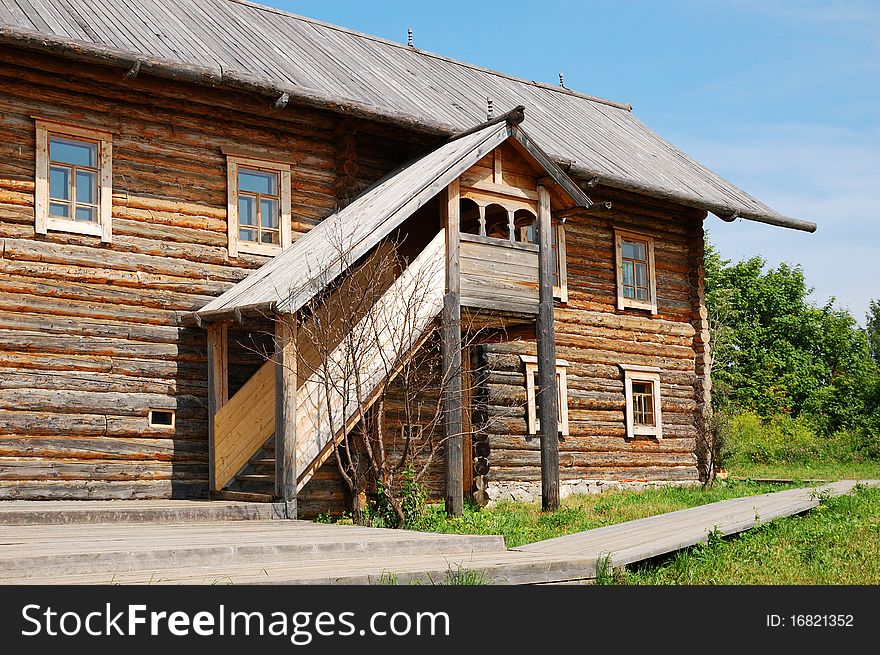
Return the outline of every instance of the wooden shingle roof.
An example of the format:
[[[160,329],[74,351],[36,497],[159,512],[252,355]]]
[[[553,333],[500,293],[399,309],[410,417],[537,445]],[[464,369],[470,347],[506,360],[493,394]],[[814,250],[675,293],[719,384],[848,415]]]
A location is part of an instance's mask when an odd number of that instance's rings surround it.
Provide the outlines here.
[[[239,0],[0,0],[0,42],[52,51],[56,54],[131,68],[137,66],[141,72],[211,85],[230,85],[363,116],[384,120],[439,134],[453,134],[483,120],[488,96],[500,112],[524,104],[530,117],[530,131],[555,161],[569,167],[570,172],[610,186],[626,189],[704,209],[731,220],[735,216],[813,232],[813,223],[787,218],[685,155],[636,119],[628,105],[590,97],[562,88],[520,79],[379,38]]]

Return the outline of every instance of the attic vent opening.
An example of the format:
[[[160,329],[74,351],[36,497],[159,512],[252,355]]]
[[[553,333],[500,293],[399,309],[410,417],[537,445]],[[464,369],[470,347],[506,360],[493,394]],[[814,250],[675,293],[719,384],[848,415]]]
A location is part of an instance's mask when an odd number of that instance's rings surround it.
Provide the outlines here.
[[[149,423],[150,427],[163,428],[173,428],[175,424],[175,412],[171,410],[149,410]]]

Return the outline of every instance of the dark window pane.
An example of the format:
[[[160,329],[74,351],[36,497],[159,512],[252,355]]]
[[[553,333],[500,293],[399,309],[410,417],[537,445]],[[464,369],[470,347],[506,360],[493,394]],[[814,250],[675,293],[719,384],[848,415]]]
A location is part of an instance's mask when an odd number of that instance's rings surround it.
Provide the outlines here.
[[[638,300],[642,300],[645,301],[649,300],[649,295],[647,289],[643,287],[637,287],[637,294]]]
[[[242,226],[256,226],[257,222],[256,215],[256,199],[252,197],[244,196],[239,197],[238,210],[239,208],[239,224]]]
[[[95,172],[78,170],[76,176],[76,198],[77,202],[93,204],[97,204],[97,175]]]
[[[268,195],[277,195],[278,177],[277,173],[269,173],[244,169],[239,169],[238,180],[239,190],[243,191]]]
[[[50,139],[50,160],[57,162],[62,162],[78,166],[97,167],[97,144],[72,139],[52,136]]]
[[[274,232],[264,231],[261,235],[262,243],[269,244],[279,244],[278,232]]]
[[[70,190],[71,184],[70,173],[70,169],[63,167],[52,166],[50,169],[50,197],[53,198],[66,200],[70,198]]]
[[[80,221],[96,222],[96,209],[93,207],[89,207],[77,206],[75,212],[75,220]]]
[[[630,286],[624,286],[623,289],[623,294],[625,298],[629,298],[631,299],[635,297],[635,292],[634,287]]]
[[[265,228],[278,229],[278,205],[277,201],[268,199],[261,199],[260,203],[261,219],[261,226]]]
[[[70,218],[70,207],[68,204],[56,203],[52,202],[54,203],[50,203],[49,211],[49,215],[55,217]]]

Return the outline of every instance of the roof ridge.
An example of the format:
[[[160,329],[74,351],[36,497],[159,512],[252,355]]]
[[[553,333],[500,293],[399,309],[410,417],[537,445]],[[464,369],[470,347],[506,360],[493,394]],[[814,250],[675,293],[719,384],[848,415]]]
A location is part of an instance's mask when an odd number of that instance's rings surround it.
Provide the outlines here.
[[[595,96],[549,83],[531,80],[452,58],[448,56],[396,42],[389,39],[287,11],[278,8],[260,4],[249,0],[224,0],[226,1],[292,18],[323,27],[363,38],[429,57],[441,60],[525,84],[568,95],[631,112],[633,108],[631,104]]]

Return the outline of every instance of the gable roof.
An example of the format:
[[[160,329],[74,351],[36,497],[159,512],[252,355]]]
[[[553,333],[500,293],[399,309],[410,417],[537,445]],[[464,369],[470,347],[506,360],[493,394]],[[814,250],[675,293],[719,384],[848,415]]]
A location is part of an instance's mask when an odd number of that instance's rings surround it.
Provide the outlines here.
[[[524,104],[534,120],[529,128],[556,162],[566,165],[571,172],[600,183],[704,209],[731,220],[738,217],[814,232],[814,223],[787,218],[685,155],[633,117],[630,106],[596,98],[558,87],[512,77],[407,46],[241,0],[70,0],[58,3],[39,0],[0,0],[0,42],[41,49],[66,56],[208,85],[229,85],[273,95],[282,105],[288,99],[406,125],[413,129],[451,135],[483,120],[488,96],[501,111]]]
[[[303,307],[312,297],[387,236],[406,219],[474,164],[510,137],[521,143],[528,138],[520,126],[511,125],[506,115],[448,142],[432,152],[404,166],[375,185],[346,207],[325,219],[265,265],[194,313],[201,320],[211,321],[227,318],[245,309],[291,313]],[[580,206],[589,207],[591,203],[584,193],[560,170],[553,165],[545,170],[566,193],[573,187],[572,200]]]

